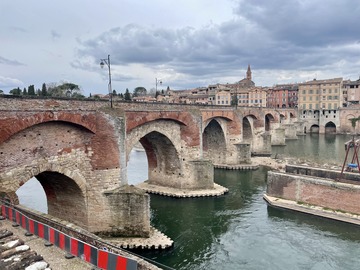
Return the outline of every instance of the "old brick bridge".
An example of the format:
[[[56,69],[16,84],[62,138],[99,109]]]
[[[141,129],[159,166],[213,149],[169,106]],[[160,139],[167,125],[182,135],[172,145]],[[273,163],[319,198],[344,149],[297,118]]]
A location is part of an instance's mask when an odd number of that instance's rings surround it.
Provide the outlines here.
[[[92,232],[114,235],[135,236],[148,236],[150,228],[149,196],[141,189],[128,185],[127,173],[127,161],[130,153],[135,144],[140,142],[145,149],[148,161],[148,184],[185,191],[214,189],[213,165],[237,165],[251,163],[251,154],[269,154],[273,144],[285,144],[285,138],[296,138],[296,134],[302,130],[301,123],[297,121],[297,111],[292,109],[277,109],[238,107],[220,107],[180,105],[125,103],[115,103],[111,110],[106,102],[85,100],[31,99],[0,96],[0,196],[16,204],[18,200],[16,190],[34,176],[38,179],[46,194],[49,214],[74,223]]]

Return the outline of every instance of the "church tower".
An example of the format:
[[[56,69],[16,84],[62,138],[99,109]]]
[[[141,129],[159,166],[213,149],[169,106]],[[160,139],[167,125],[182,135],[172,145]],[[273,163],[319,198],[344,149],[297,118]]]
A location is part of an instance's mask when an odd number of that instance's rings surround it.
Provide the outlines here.
[[[249,63],[248,68],[246,74],[246,79],[251,81],[252,79],[252,74],[251,70],[250,65]]]

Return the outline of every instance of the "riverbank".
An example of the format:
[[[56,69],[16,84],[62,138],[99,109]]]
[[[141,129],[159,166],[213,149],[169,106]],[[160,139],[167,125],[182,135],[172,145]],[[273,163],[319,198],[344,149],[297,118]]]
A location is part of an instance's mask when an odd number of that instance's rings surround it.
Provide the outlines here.
[[[286,167],[286,165],[298,165],[315,167],[324,168],[335,170],[341,170],[341,164],[337,164],[329,163],[318,164],[308,160],[305,160],[297,158],[292,158],[279,156],[271,157],[257,157],[257,156],[251,158],[252,164],[262,166],[264,166],[277,171],[284,172]]]

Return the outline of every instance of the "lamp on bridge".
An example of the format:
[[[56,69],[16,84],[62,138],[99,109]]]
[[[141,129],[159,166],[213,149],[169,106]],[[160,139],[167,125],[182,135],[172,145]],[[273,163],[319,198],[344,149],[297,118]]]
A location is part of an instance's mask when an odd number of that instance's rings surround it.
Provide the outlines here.
[[[157,78],[155,78],[156,84],[156,94],[157,92],[157,87],[159,83],[161,85],[162,84],[162,80]]]
[[[105,63],[108,67],[109,82],[108,85],[109,97],[110,103],[110,107],[113,108],[112,94],[111,77],[111,67],[110,60],[110,56],[109,54],[107,59],[99,59],[101,60],[100,65],[101,68],[104,68]]]

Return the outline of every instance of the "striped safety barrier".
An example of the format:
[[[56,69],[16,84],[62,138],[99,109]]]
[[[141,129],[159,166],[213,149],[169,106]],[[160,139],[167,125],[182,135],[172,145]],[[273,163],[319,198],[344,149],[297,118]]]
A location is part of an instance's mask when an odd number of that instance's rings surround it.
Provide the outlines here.
[[[74,256],[78,257],[91,264],[101,269],[114,270],[137,270],[137,261],[100,249],[63,233],[45,224],[36,221],[30,218],[13,208],[2,204],[1,209],[2,216],[18,224],[23,228],[32,234],[44,239],[53,244],[61,249],[66,251]]]

